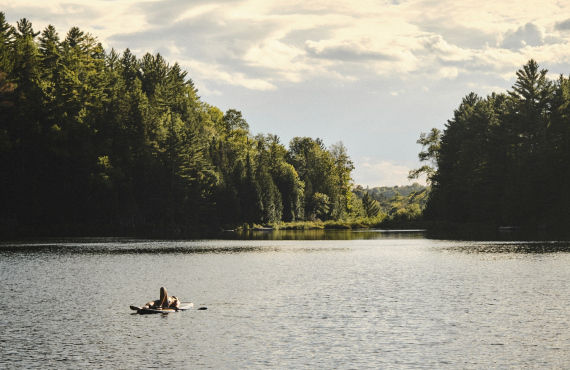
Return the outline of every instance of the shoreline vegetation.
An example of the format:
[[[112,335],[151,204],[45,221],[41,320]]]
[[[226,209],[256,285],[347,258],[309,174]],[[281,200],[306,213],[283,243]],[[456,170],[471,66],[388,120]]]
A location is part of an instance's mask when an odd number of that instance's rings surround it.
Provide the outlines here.
[[[269,231],[273,230],[277,231],[282,230],[350,230],[371,229],[384,227],[389,228],[390,226],[398,228],[396,224],[391,224],[384,222],[382,217],[375,218],[365,218],[341,220],[334,220],[320,221],[322,220],[308,221],[286,222],[263,225],[256,224],[252,225],[246,224],[239,226],[233,230],[237,231]],[[409,223],[407,224],[401,224],[402,227],[411,229],[420,224]]]
[[[474,225],[505,231],[524,230],[529,233],[551,232],[555,234],[568,234],[570,222],[570,97],[570,78],[560,75],[554,80],[548,78],[547,69],[541,69],[536,61],[531,59],[516,72],[516,79],[511,89],[503,93],[493,93],[483,98],[472,92],[466,95],[445,125],[443,132],[434,127],[429,133],[422,133],[418,142],[423,148],[418,157],[427,164],[409,174],[412,178],[421,173],[425,173],[431,186],[430,196],[422,216],[440,229],[467,228],[473,229]]]
[[[51,24],[41,32],[35,32],[30,21],[23,18],[14,26],[7,23],[4,13],[0,12],[0,215],[0,239],[28,236],[134,236],[168,238],[199,237],[229,230],[245,231],[294,230],[427,229],[431,235],[477,235],[508,232],[568,234],[570,213],[570,79],[560,75],[557,80],[549,80],[533,59],[516,72],[517,79],[511,91],[482,97],[472,93],[465,96],[442,132],[436,128],[421,134],[419,159],[427,164],[410,172],[410,180],[426,173],[428,185],[365,188],[352,182],[354,165],[342,141],[328,146],[319,138],[295,137],[285,146],[275,134],[253,134],[239,109],[223,111],[201,100],[192,81],[177,63],[170,64],[159,54],[138,58],[129,51],[105,51],[95,37],[73,26],[62,39]]]
[[[172,237],[197,236],[247,225],[275,225],[280,228],[346,228],[367,227],[391,220],[399,221],[418,219],[427,199],[428,189],[417,184],[396,190],[385,188],[364,189],[354,185],[352,178],[353,163],[341,141],[328,146],[319,138],[295,137],[285,146],[275,134],[252,134],[246,120],[238,109],[224,111],[201,100],[192,81],[177,63],[170,64],[159,54],[137,57],[128,49],[120,53],[114,50],[106,51],[93,35],[73,27],[62,38],[51,24],[39,33],[25,17],[13,25],[7,23],[4,13],[0,12],[0,173],[0,238],[19,236],[58,236],[112,235]]]

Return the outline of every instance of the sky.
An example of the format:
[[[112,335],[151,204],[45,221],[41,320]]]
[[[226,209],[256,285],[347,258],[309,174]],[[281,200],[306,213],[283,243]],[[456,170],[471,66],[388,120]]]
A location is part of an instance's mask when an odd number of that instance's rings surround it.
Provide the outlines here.
[[[514,82],[516,71],[532,58],[549,71],[550,78],[570,74],[570,0],[515,1],[487,0],[346,0],[286,0],[280,1],[258,0],[156,0],[138,1],[116,0],[0,0],[0,9],[11,24],[24,17],[29,19],[37,32],[52,23],[62,38],[73,25],[97,37],[108,51],[112,48],[121,51],[128,48],[140,58],[147,52],[161,54],[172,64],[176,61],[185,69],[199,91],[202,100],[223,110],[234,108],[242,112],[253,134],[270,133],[278,135],[285,145],[295,136],[319,137],[329,146],[341,141],[355,164],[353,179],[356,184],[373,187],[410,184],[408,171],[419,166],[417,155],[421,148],[416,142],[420,134],[434,127],[442,129],[464,96],[471,92],[481,95],[509,90]]]

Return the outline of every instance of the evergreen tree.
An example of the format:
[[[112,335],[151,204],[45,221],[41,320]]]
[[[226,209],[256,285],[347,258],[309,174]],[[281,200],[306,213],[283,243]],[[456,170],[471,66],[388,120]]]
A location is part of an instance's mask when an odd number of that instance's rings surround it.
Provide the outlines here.
[[[437,167],[430,177],[432,188],[426,214],[429,218],[452,222],[472,222],[495,225],[519,225],[531,227],[559,227],[570,218],[568,211],[569,198],[561,185],[570,183],[566,173],[568,154],[568,128],[570,124],[567,112],[569,103],[568,80],[562,76],[556,81],[548,80],[546,70],[541,70],[533,59],[516,72],[517,78],[509,94],[493,94],[483,99],[472,93],[466,96],[447,124],[439,142],[423,134],[418,142],[429,149],[420,153],[420,159],[435,159]]]
[[[365,192],[363,197],[362,198],[362,204],[367,218],[368,217],[377,217],[380,211],[380,206],[377,200],[376,200],[371,197],[370,196],[368,192]]]
[[[301,220],[307,216],[325,219],[345,217],[351,205],[350,176],[353,166],[343,145],[338,143],[327,150],[320,139],[296,138],[288,151],[274,135],[251,136],[248,124],[240,111],[229,108],[225,113],[201,100],[192,81],[176,62],[172,66],[159,54],[145,54],[140,60],[127,48],[121,55],[114,50],[106,53],[95,37],[73,26],[61,40],[54,26],[47,26],[40,35],[26,18],[13,27],[6,23],[4,13],[0,13],[0,168],[4,175],[0,184],[0,232],[58,234],[124,234],[181,235],[194,231],[246,224]]]

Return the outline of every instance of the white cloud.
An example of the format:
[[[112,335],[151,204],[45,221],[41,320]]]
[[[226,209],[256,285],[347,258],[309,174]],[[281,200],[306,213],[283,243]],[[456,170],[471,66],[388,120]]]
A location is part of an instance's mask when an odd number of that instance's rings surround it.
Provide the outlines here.
[[[171,55],[180,56],[182,53],[183,52],[177,44],[173,42],[167,42],[165,46],[168,51],[170,54]]]
[[[441,60],[445,62],[464,62],[471,59],[475,51],[458,47],[447,42],[442,35],[427,35],[422,39],[423,52],[427,54],[437,56]]]
[[[395,60],[396,58],[380,50],[374,50],[376,49],[370,42],[370,40],[365,39],[361,40],[330,40],[318,41],[306,40],[306,50],[311,57],[329,59],[333,61],[346,61],[353,62],[377,60]]]
[[[186,10],[175,19],[174,18],[174,22],[178,22],[184,20],[195,18],[205,15],[216,10],[220,8],[220,4],[213,4],[199,5]]]
[[[299,62],[299,58],[303,58],[303,51],[293,46],[288,45],[278,40],[272,39],[265,40],[258,44],[247,50],[243,58],[250,66],[273,70],[276,74],[276,78],[287,81],[294,82],[301,82],[303,73],[312,70],[305,63]]]
[[[101,0],[82,1],[76,0],[47,0],[41,1],[28,0],[8,1],[0,0],[0,7],[6,14],[8,18],[12,17],[16,14],[20,17],[25,17],[31,20],[35,29],[40,30],[50,24],[55,25],[60,34],[64,35],[74,25],[95,35],[107,46],[105,40],[114,34],[123,30],[134,32],[149,28],[151,26],[145,20],[144,14],[132,11],[133,2],[128,0],[117,0],[112,2]]]
[[[458,76],[459,72],[458,68],[454,67],[441,67],[438,71],[436,76],[440,78],[448,79],[452,79]]]
[[[372,76],[391,77],[395,75],[403,81],[430,78],[456,79],[478,70],[501,75],[518,67],[532,57],[543,63],[569,63],[570,34],[566,31],[568,20],[560,14],[570,14],[570,5],[554,0],[541,2],[540,7],[530,0],[480,1],[476,0],[452,1],[413,0],[402,2],[362,0],[356,3],[348,0],[268,2],[264,0],[224,1],[165,1],[93,0],[87,3],[79,0],[19,0],[15,5],[13,1],[0,0],[0,4],[10,16],[11,11],[30,12],[27,16],[42,27],[54,21],[62,34],[71,26],[78,25],[98,36],[106,47],[113,47],[107,40],[117,40],[116,35],[121,35],[121,44],[136,41],[137,46],[125,45],[135,49],[156,51],[159,44],[174,56],[192,60],[193,73],[204,73],[196,78],[261,90],[275,89],[282,83],[303,83],[324,76],[352,81],[368,79]],[[477,36],[482,40],[471,48],[465,40]],[[288,37],[297,34],[294,40]]]
[[[236,86],[241,86],[253,90],[267,91],[276,89],[276,86],[267,80],[256,78],[249,78],[246,74],[238,72],[233,73],[225,71],[222,66],[204,63],[194,60],[179,60],[180,65],[190,70],[195,74],[199,76],[201,80],[208,80],[225,83]]]
[[[412,168],[405,165],[390,161],[367,157],[362,157],[355,161],[355,169],[353,173],[354,182],[360,185],[372,187],[381,186],[390,186],[410,184],[414,182],[419,182],[425,184],[425,180],[420,179],[411,181],[407,178],[409,172]]]

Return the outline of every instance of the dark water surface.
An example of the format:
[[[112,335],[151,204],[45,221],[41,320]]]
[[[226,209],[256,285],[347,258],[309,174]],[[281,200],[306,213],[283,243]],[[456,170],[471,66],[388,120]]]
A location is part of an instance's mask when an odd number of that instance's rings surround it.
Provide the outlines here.
[[[364,232],[311,233],[287,232],[281,234],[261,233],[254,235],[255,240],[153,241],[114,239],[53,240],[0,244],[0,313],[0,368],[81,368],[263,368],[485,368],[494,367],[567,368],[570,364],[570,248],[567,242],[475,242],[428,240],[421,232],[409,233]],[[209,310],[193,310],[167,315],[133,315],[127,306],[157,298],[160,286],[167,286],[169,293]]]

